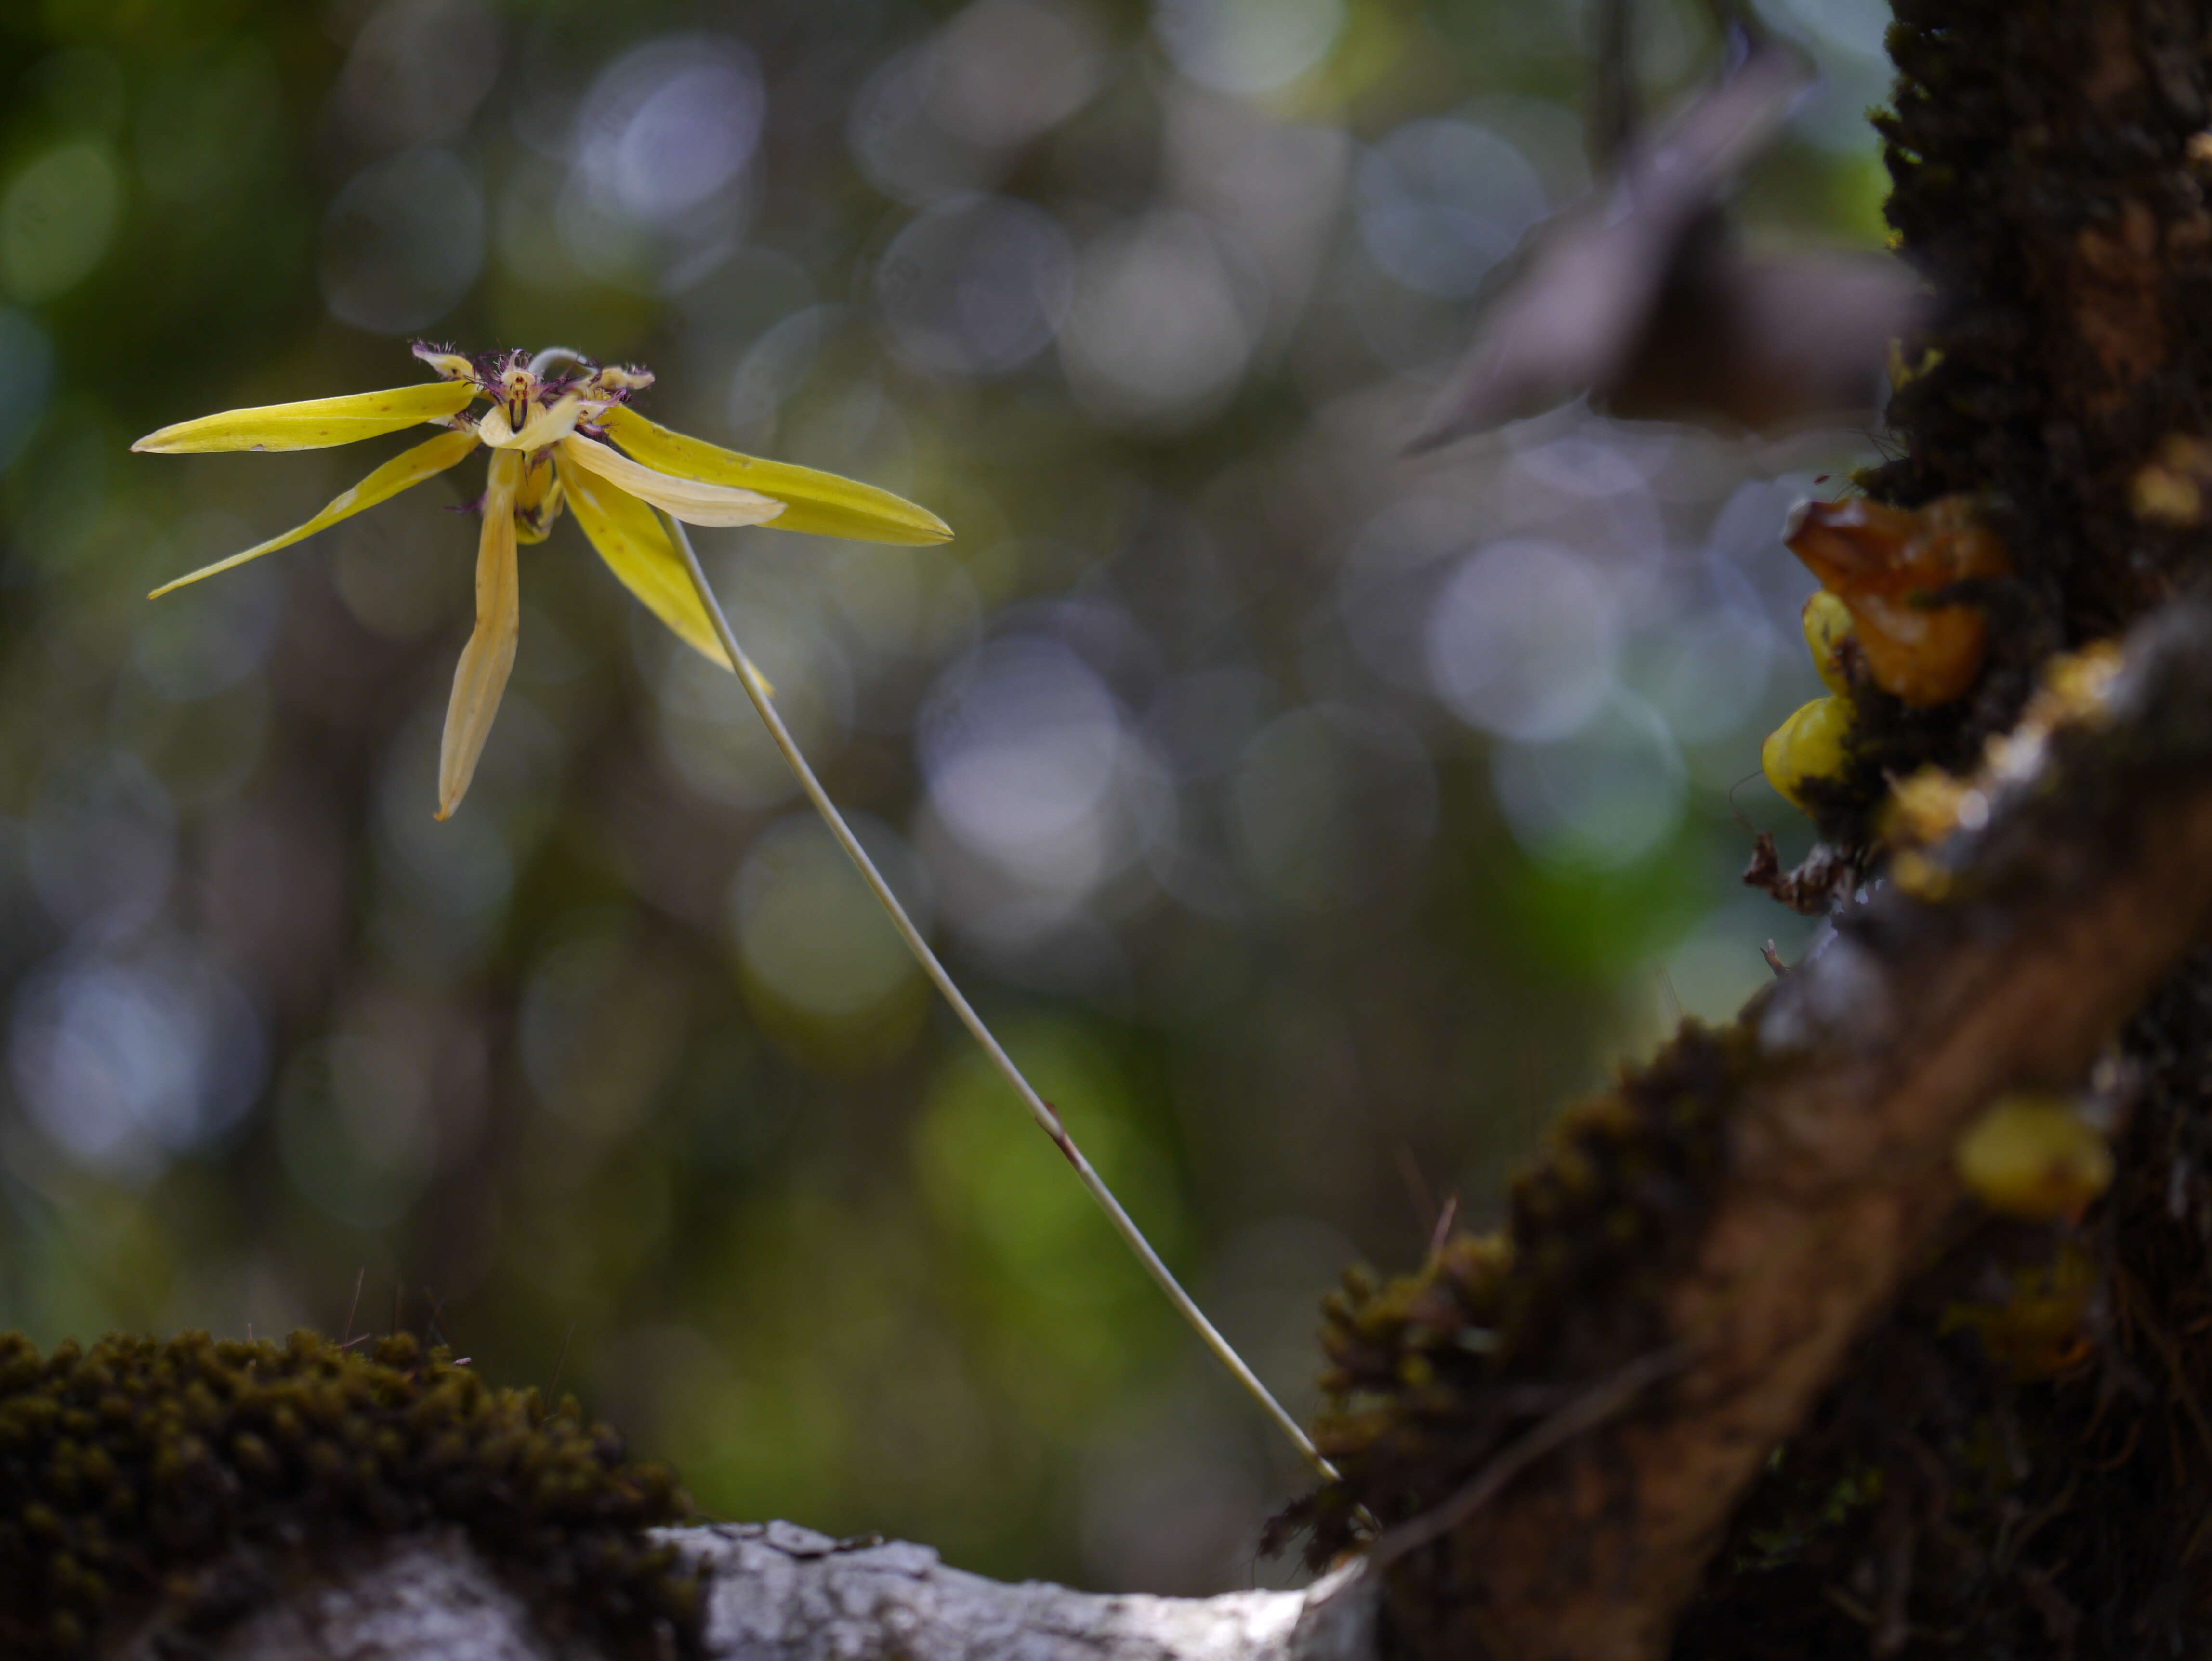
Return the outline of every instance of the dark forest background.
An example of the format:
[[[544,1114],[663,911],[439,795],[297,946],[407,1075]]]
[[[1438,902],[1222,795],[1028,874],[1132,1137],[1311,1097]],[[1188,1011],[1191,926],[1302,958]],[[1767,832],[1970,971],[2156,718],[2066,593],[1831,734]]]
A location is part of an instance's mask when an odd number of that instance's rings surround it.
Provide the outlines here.
[[[1443,1204],[1480,1223],[1537,1126],[1687,1013],[1729,1014],[1805,928],[1736,881],[1756,825],[1801,852],[1810,834],[1756,776],[1759,739],[1818,688],[1796,633],[1808,579],[1777,540],[1787,504],[1875,448],[1863,430],[1736,437],[1565,413],[1411,462],[1397,448],[1528,228],[1586,187],[1587,25],[1577,5],[1503,0],[771,0],[489,5],[477,0],[28,0],[0,10],[0,1319],[43,1344],[109,1329],[424,1329],[499,1382],[558,1383],[676,1462],[709,1511],[928,1539],[963,1567],[1182,1593],[1282,1579],[1252,1543],[1300,1474],[1125,1258],[1053,1153],[934,1003],[783,773],[735,689],[659,632],[565,526],[525,557],[522,655],[476,786],[455,820],[432,822],[436,738],[471,590],[458,476],[222,580],[149,604],[150,586],[298,521],[401,442],[292,456],[131,457],[135,435],[213,409],[410,382],[409,338],[576,349],[655,369],[647,413],[706,438],[867,478],[940,511],[958,539],[921,551],[716,531],[701,543],[736,623],[811,752],[1008,1043],[1212,1313],[1297,1412],[1310,1405],[1315,1299],[1347,1261],[1417,1262]],[[1771,0],[1765,13],[1826,74],[1737,204],[1753,240],[1876,246],[1884,177],[1862,111],[1885,87],[1877,0]],[[1702,7],[1650,5],[1640,71],[1655,101],[1706,75],[1719,48]]]

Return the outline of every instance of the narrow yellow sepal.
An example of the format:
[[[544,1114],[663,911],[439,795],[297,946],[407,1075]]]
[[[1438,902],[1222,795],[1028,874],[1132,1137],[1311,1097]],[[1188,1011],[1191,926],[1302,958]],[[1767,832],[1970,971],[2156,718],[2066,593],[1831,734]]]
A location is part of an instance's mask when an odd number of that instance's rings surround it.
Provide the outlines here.
[[[823,471],[749,457],[663,428],[620,405],[600,415],[598,422],[621,448],[658,472],[716,484],[736,486],[780,500],[787,505],[773,528],[874,542],[917,545],[946,541],[953,532],[938,515],[885,490]]]
[[[514,507],[523,470],[520,454],[505,451],[494,453],[484,502],[476,580],[476,624],[458,664],[441,741],[437,819],[447,819],[459,804],[469,786],[512,671],[519,633],[519,574]]]
[[[131,447],[134,452],[193,453],[223,451],[288,451],[326,447],[360,441],[459,414],[479,393],[471,383],[443,381],[383,391],[227,411],[167,426],[142,438]]]
[[[455,465],[477,447],[473,432],[448,430],[390,459],[329,503],[312,519],[279,536],[161,585],[149,594],[151,599],[296,543],[344,519],[378,504]]]
[[[732,666],[690,581],[687,569],[653,510],[643,502],[585,470],[566,465],[562,470],[568,505],[605,564],[650,611],[684,642],[724,668]]]

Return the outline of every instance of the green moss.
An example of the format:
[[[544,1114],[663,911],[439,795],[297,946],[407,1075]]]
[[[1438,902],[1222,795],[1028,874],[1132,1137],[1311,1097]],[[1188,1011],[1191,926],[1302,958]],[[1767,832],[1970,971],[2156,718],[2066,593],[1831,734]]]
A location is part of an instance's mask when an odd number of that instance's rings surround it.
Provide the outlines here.
[[[302,1331],[285,1343],[218,1342],[196,1332],[166,1341],[112,1335],[85,1349],[66,1343],[43,1358],[20,1334],[0,1335],[0,1654],[26,1661],[72,1661],[101,1637],[156,1614],[186,1637],[212,1636],[302,1571],[356,1554],[364,1544],[431,1527],[456,1524],[550,1626],[582,1628],[621,1652],[697,1654],[701,1642],[700,1586],[673,1549],[644,1531],[682,1518],[689,1503],[665,1468],[629,1463],[614,1430],[581,1421],[572,1397],[550,1409],[534,1392],[497,1388],[404,1334],[348,1348]]]
[[[1691,1021],[1648,1067],[1624,1075],[1613,1090],[1562,1116],[1540,1158],[1515,1183],[1510,1225],[1498,1234],[1453,1236],[1419,1273],[1384,1281],[1356,1269],[1323,1304],[1326,1407],[1315,1439],[1344,1477],[1286,1512],[1273,1531],[1278,1541],[1295,1525],[1311,1529],[1308,1556],[1318,1566],[1355,1544],[1362,1512],[1386,1524],[1418,1514],[1451,1493],[1550,1405],[1559,1380],[1597,1377],[1662,1342],[1665,1327],[1656,1300],[1668,1273],[1696,1243],[1725,1162],[1725,1113],[1753,1058],[1754,1041],[1745,1025],[1714,1030]]]

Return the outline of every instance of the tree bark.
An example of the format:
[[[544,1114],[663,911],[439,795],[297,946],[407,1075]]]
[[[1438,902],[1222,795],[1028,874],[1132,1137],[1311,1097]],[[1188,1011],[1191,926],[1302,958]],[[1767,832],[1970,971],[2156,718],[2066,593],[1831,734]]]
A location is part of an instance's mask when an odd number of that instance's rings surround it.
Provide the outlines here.
[[[1553,1343],[1546,1395],[1540,1366],[1470,1389],[1476,1409],[1522,1388],[1547,1407],[1516,1443],[1500,1438],[1411,1516],[1392,1516],[1387,1488],[1352,1486],[1392,1524],[1376,1547],[1396,1629],[1424,1655],[1642,1661],[1664,1654],[1734,1511],[1902,1287],[1928,1268],[1961,1207],[1952,1151],[1966,1124],[2002,1092],[2075,1087],[2160,977],[2212,928],[2212,617],[2192,609],[2147,625],[2130,647],[2129,668],[2072,720],[2021,734],[1975,785],[1976,803],[1910,895],[1893,885],[1838,916],[1836,939],[1747,1010],[1717,1093],[1695,1105],[1723,1125],[1717,1178],[1668,1224],[1673,1238],[1634,1238],[1656,1267],[1601,1281],[1587,1259],[1541,1281],[1529,1296],[1571,1305],[1587,1337]],[[1553,1242],[1524,1216],[1515,1255],[1540,1277]],[[1554,1153],[1554,1165],[1589,1165],[1608,1144],[1590,1138]],[[1624,1189],[1586,1209],[1593,1223],[1635,1202]],[[1559,1444],[1540,1460],[1520,1457],[1530,1438]],[[1413,1317],[1420,1331],[1439,1324],[1431,1307]]]

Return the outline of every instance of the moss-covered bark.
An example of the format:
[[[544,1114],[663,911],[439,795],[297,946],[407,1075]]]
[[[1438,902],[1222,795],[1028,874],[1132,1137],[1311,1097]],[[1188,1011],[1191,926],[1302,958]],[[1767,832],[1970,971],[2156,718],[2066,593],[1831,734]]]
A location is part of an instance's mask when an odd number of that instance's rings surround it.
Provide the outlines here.
[[[1857,767],[1824,813],[1824,826],[1846,841],[1862,840],[1886,781],[1929,760],[1955,767],[2015,717],[2051,652],[2117,633],[2148,609],[2186,590],[2205,570],[2212,377],[2212,9],[2196,0],[1899,0],[1888,40],[1899,74],[1892,108],[1877,118],[1894,185],[1887,211],[1906,258],[1932,283],[1940,309],[1936,326],[1904,354],[1913,372],[1893,399],[1888,421],[1903,453],[1865,478],[1869,495],[1908,507],[1959,494],[1977,500],[2009,550],[2014,575],[1988,596],[1993,621],[1990,663],[1965,703],[1917,711],[1876,694],[1862,697]]]
[[[1897,0],[1895,108],[1879,118],[1895,184],[1890,218],[1941,305],[1891,410],[1900,453],[1861,481],[1875,499],[1909,508],[1960,497],[2004,539],[2010,574],[1973,587],[1992,624],[1984,672],[1963,699],[1915,709],[1859,680],[1850,766],[1813,802],[1838,868],[1882,873],[1893,785],[1927,764],[1963,773],[1996,755],[1972,792],[1984,806],[2005,776],[2035,780],[1995,842],[1965,835],[1905,855],[1891,892],[1846,921],[1831,995],[1952,1002],[1942,1021],[1902,1010],[1857,1030],[1873,1053],[1774,1058],[1775,1007],[1721,1034],[1692,1031],[1556,1135],[1497,1238],[1453,1241],[1418,1275],[1385,1286],[1356,1277],[1329,1308],[1330,1446],[1348,1479],[1304,1508],[1321,1555],[1356,1543],[1368,1515],[1381,1522],[1399,1643],[1424,1656],[1489,1650],[1586,1657],[2169,1656],[2212,1649],[2212,956],[2181,954],[2203,922],[2194,911],[2103,1020],[2112,1042],[2062,1063],[2046,1028],[2067,1017],[2063,991],[2006,990],[1973,940],[2074,958],[2085,1001],[2126,985],[2094,929],[2063,946],[2085,891],[2151,858],[2134,842],[2185,754],[2205,763],[2204,677],[2188,672],[2112,732],[2060,739],[2034,710],[2035,747],[1989,748],[2021,719],[2057,653],[2112,636],[2204,585],[2212,489],[2212,3],[2187,0]],[[2112,1122],[2118,1178],[2087,1216],[2027,1222],[1993,1216],[1936,1170],[1973,1094],[2027,1083],[2079,1092]],[[1805,1292],[1800,1335],[1771,1298],[1758,1342],[1729,1299],[1757,1303],[1762,1265],[1747,1239],[1783,1256]],[[1959,1046],[1942,1062],[1945,1021],[1991,1018],[1960,985],[1977,978],[1997,1007],[1978,1076]],[[2127,902],[2121,929],[2148,928],[2164,881],[2179,908],[2203,899],[2172,873]],[[1598,1405],[1532,1460],[1516,1452],[1580,1403]],[[2207,858],[2201,825],[2160,855],[2179,873]],[[1686,1465],[1665,1439],[1748,1438]],[[1680,1586],[1652,1562],[1679,1552],[1705,1563],[1701,1582]],[[1745,1409],[1761,1391],[1791,1406],[1781,1423]],[[1820,1000],[1785,983],[1772,1004],[1802,1010]],[[1639,1365],[1636,1390],[1604,1392]]]
[[[2118,1184],[2077,1237],[1964,1215],[1945,1250],[1860,1349],[1737,1522],[1679,1647],[1685,1655],[1842,1653],[2126,1656],[2201,1652],[2212,1640],[2212,959],[2185,964],[2130,1025],[2107,1068],[2120,1126]],[[1893,110],[1878,118],[1895,186],[1887,212],[1906,255],[1935,284],[1942,315],[1889,411],[1905,453],[1866,479],[1871,495],[1907,506],[1962,494],[1978,500],[2011,550],[2014,577],[1991,595],[1991,658],[1965,703],[1914,712],[1878,695],[1863,699],[1857,763],[1826,824],[1861,842],[1889,781],[1927,760],[1955,766],[2014,719],[2051,652],[2112,635],[2177,595],[2202,590],[2208,571],[2206,435],[2212,432],[2212,9],[2199,0],[1899,0],[1889,45],[1900,73]],[[1976,1309],[2032,1304],[2037,1269],[2077,1249],[2089,1263],[2078,1350],[2021,1357]]]

